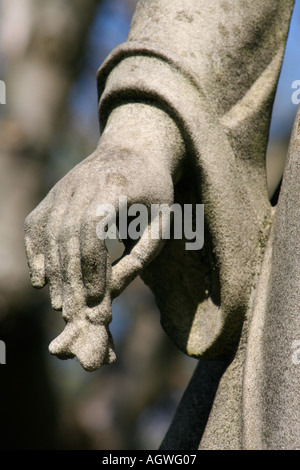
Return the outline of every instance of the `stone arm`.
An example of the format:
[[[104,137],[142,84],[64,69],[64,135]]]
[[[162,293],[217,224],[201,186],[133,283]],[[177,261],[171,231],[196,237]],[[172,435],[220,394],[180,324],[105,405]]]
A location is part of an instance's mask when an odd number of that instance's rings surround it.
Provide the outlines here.
[[[293,4],[292,0],[271,0],[246,2],[242,0],[189,0],[139,0],[127,42],[114,50],[99,70],[98,81],[101,136],[97,150],[62,179],[28,218],[25,225],[26,246],[32,282],[36,288],[49,283],[53,308],[63,311],[67,329],[50,345],[51,352],[63,358],[76,356],[87,370],[93,370],[115,359],[108,327],[111,317],[111,301],[136,275],[141,274],[155,294],[162,316],[162,325],[181,350],[194,357],[226,361],[227,367],[221,379],[200,448],[244,448],[245,444],[243,393],[247,344],[254,296],[274,215],[268,199],[265,170],[265,158],[272,107],[283,56]],[[141,240],[117,262],[111,263],[103,242],[96,237],[97,207],[102,203],[116,206],[119,195],[127,195],[129,204],[139,201],[148,207],[153,203],[191,202],[189,198],[205,204],[205,249],[189,255],[180,240]],[[217,366],[218,381],[221,372]]]
[[[160,203],[173,201],[174,187],[183,171],[182,162],[188,157],[197,175],[197,197],[201,197],[207,208],[207,221],[219,270],[221,293],[206,285],[216,298],[221,296],[222,310],[211,302],[209,310],[214,312],[218,325],[212,336],[203,329],[204,345],[196,344],[190,332],[185,333],[183,341],[176,337],[182,329],[181,323],[166,327],[182,349],[197,356],[203,354],[209,342],[214,343],[221,330],[235,332],[228,346],[229,351],[240,327],[242,314],[229,329],[227,322],[234,312],[245,309],[249,294],[249,278],[255,269],[256,253],[248,239],[257,239],[262,224],[270,215],[265,182],[264,154],[271,107],[282,58],[292,2],[252,2],[246,8],[243,1],[231,2],[180,1],[153,0],[139,2],[127,42],[112,53],[99,72],[100,121],[103,131],[99,144],[94,154],[80,164],[56,185],[45,199],[25,221],[26,248],[33,286],[40,287],[49,282],[53,308],[62,309],[67,325],[65,332],[51,346],[51,351],[62,357],[77,355],[85,368],[93,369],[110,360],[107,326],[111,318],[110,307],[111,292],[117,293],[157,255],[162,245],[153,241],[146,246],[140,242],[111,269],[104,246],[96,236],[96,212],[98,204],[116,204],[119,195],[128,195],[129,202]],[[192,347],[183,345],[188,334]],[[102,342],[101,352],[95,353]]]

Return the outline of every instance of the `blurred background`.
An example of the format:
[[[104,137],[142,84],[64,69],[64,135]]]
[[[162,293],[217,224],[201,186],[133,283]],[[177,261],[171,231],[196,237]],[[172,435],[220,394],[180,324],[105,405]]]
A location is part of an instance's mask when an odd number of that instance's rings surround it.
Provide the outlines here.
[[[76,360],[61,361],[48,354],[48,343],[63,330],[64,323],[59,313],[51,310],[47,288],[37,292],[31,288],[24,252],[23,221],[57,181],[77,163],[93,151],[99,139],[96,78],[97,69],[114,47],[125,41],[137,0],[0,0],[0,79],[6,82],[6,105],[0,105],[0,339],[6,342],[7,364],[0,366],[0,449],[103,449],[108,450],[157,449],[171,421],[176,408],[196,366],[196,360],[187,357],[176,349],[161,328],[159,314],[152,294],[139,278],[113,303],[113,320],[111,328],[115,341],[118,362],[93,373],[85,372]],[[267,158],[267,168],[270,196],[275,204],[291,131],[297,108],[292,101],[292,83],[300,78],[300,0],[296,1],[284,62],[275,102]]]

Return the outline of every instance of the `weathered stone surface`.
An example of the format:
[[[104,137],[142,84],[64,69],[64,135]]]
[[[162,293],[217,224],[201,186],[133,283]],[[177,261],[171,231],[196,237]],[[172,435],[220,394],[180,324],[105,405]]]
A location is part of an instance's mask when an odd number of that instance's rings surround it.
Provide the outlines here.
[[[299,386],[300,382],[299,351],[300,342],[299,295],[300,276],[299,267],[300,213],[299,196],[300,184],[299,180],[300,134],[300,110],[298,110],[290,144],[282,187],[274,221],[273,232],[265,258],[253,311],[251,326],[248,340],[244,382],[245,392],[244,396],[245,446],[249,448],[276,449],[300,449],[300,401]]]
[[[104,243],[97,235],[97,225],[100,219],[96,212],[101,204],[112,204],[118,211],[118,196],[127,195],[129,204],[140,201],[148,207],[153,203],[173,203],[173,186],[172,175],[176,173],[183,151],[182,140],[174,122],[159,109],[142,104],[128,105],[117,108],[111,115],[107,127],[95,152],[64,177],[34,211],[27,218],[25,224],[25,241],[32,283],[37,289],[48,282],[53,309],[60,310],[67,324],[65,331],[50,346],[50,352],[64,359],[76,355],[85,369],[94,370],[114,360],[113,345],[108,327],[111,320],[111,302],[155,255],[161,248],[163,241],[149,239],[139,243],[112,268]],[[173,139],[165,139],[169,134]]]
[[[98,71],[99,113],[102,135],[96,151],[59,182],[41,204],[28,218],[25,226],[27,250],[33,286],[40,287],[49,282],[53,308],[62,309],[67,324],[65,332],[51,345],[51,352],[63,358],[76,355],[88,371],[115,360],[108,326],[111,319],[110,303],[138,273],[153,290],[160,308],[162,326],[182,351],[201,360],[163,445],[164,449],[179,448],[222,449],[299,448],[299,370],[290,359],[290,346],[297,338],[299,328],[297,312],[298,298],[298,230],[297,165],[299,128],[295,127],[283,190],[275,217],[268,199],[265,170],[265,157],[272,106],[281,65],[293,2],[289,0],[244,1],[164,0],[140,0],[127,42],[115,49]],[[149,207],[154,203],[205,203],[205,242],[203,250],[191,253],[185,250],[185,240],[141,240],[116,263],[111,263],[103,242],[96,237],[97,207],[104,203],[116,207],[119,195],[127,195],[129,204],[139,202]],[[194,420],[187,420],[194,409]]]
[[[253,279],[261,264],[261,255],[271,216],[266,187],[265,156],[271,110],[284,48],[292,2],[268,2],[263,5],[252,3],[250,8],[242,2],[219,2],[211,3],[195,1],[185,4],[181,2],[154,1],[139,3],[127,42],[114,51],[99,71],[100,121],[103,129],[110,110],[121,100],[146,100],[150,98],[175,120],[185,140],[190,171],[196,180],[190,194],[179,186],[179,201],[192,199],[205,204],[207,230],[204,250],[192,258],[183,248],[185,243],[178,241],[166,244],[162,254],[142,276],[155,292],[162,315],[163,326],[181,349],[196,357],[214,358],[218,356],[229,355],[240,333]]]

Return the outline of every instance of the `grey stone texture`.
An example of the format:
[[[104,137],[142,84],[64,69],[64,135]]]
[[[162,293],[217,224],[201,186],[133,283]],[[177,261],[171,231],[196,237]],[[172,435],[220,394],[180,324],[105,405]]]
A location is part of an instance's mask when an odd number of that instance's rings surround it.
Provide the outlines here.
[[[49,283],[53,308],[61,311],[66,323],[65,331],[50,344],[50,352],[64,359],[76,355],[85,369],[94,370],[115,360],[109,326],[111,319],[111,302],[138,273],[154,292],[160,309],[162,326],[178,347],[187,354],[199,359],[199,364],[162,445],[164,449],[300,449],[299,414],[299,367],[292,360],[292,344],[300,338],[298,314],[299,272],[299,191],[299,114],[296,121],[278,207],[272,208],[268,199],[265,169],[265,158],[272,107],[283,56],[293,4],[293,0],[215,0],[210,2],[202,0],[140,0],[133,19],[128,40],[113,51],[101,67],[98,74],[100,141],[94,153],[78,165],[58,183],[25,221],[25,239],[32,284],[39,288]],[[98,204],[111,204],[117,208],[119,195],[127,195],[129,204],[139,202],[149,207],[154,203],[203,203],[205,207],[205,244],[201,251],[186,251],[185,240],[141,240],[117,262],[111,263],[104,244],[96,235]]]

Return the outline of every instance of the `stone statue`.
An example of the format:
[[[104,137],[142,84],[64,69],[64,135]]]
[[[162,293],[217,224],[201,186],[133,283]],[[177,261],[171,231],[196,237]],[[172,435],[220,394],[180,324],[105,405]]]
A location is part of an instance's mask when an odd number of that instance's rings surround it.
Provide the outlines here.
[[[200,361],[161,447],[167,449],[300,449],[299,366],[292,360],[293,348],[300,337],[298,314],[300,277],[299,210],[299,113],[295,126],[278,206],[272,209],[268,198],[265,169],[265,158],[272,107],[283,56],[293,4],[293,0],[214,0],[209,2],[202,0],[140,0],[133,19],[128,40],[113,51],[98,72],[99,110],[101,137],[95,152],[66,175],[28,217],[25,224],[26,249],[33,287],[41,288],[48,282],[53,309],[61,311],[66,323],[65,331],[50,344],[50,352],[63,359],[76,356],[86,370],[93,370],[115,360],[109,325],[111,318],[111,301],[139,274],[156,296],[161,313],[162,326],[180,349]],[[96,234],[98,205],[109,204],[117,208],[119,197],[126,195],[129,204],[142,203],[149,208],[152,204],[203,203],[205,208],[205,242],[202,250],[186,251],[185,240],[140,239],[126,249],[119,261],[111,262],[104,242]]]

